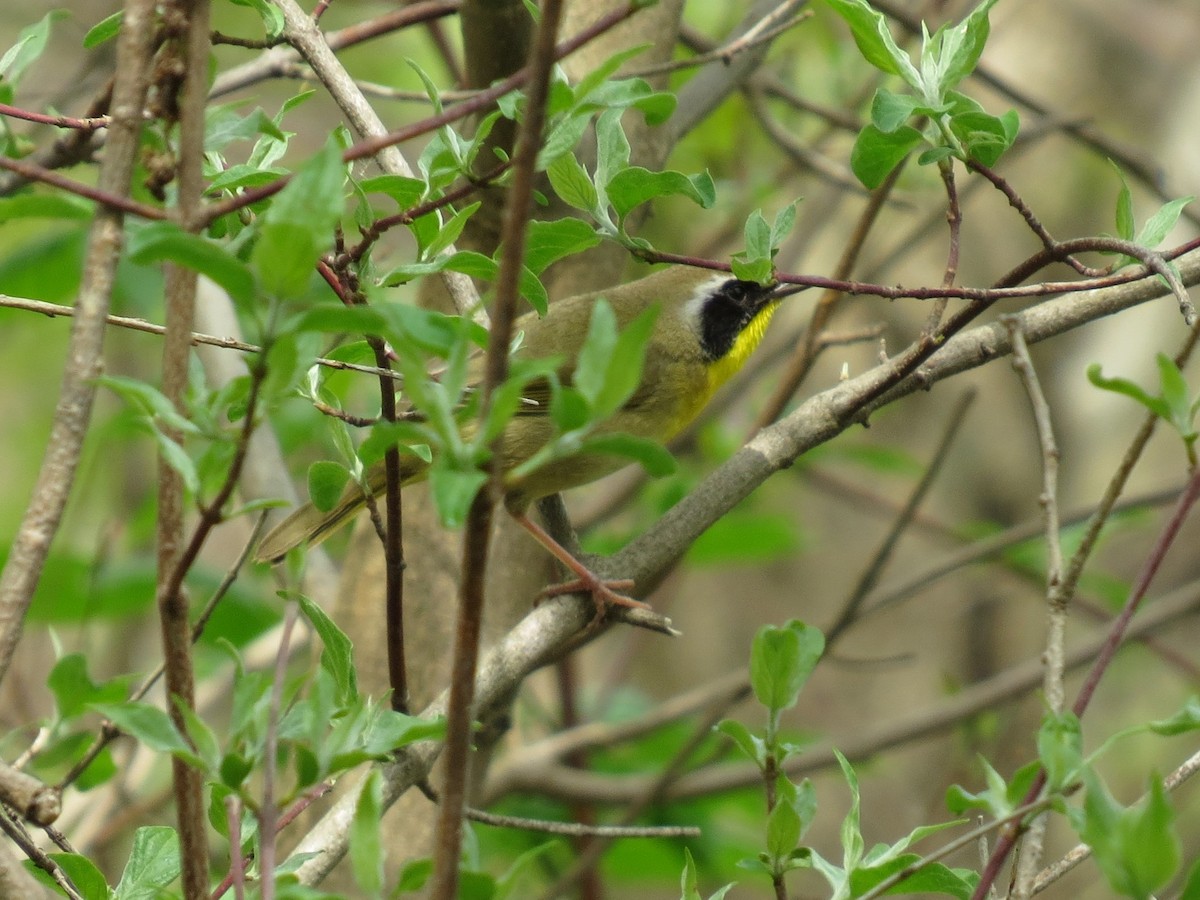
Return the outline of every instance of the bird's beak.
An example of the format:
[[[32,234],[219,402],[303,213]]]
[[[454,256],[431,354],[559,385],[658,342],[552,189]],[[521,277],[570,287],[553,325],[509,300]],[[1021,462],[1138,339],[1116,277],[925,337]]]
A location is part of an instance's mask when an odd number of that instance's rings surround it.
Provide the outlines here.
[[[788,283],[781,282],[775,285],[771,293],[772,299],[779,300],[785,297],[793,295],[807,289],[808,285]]]

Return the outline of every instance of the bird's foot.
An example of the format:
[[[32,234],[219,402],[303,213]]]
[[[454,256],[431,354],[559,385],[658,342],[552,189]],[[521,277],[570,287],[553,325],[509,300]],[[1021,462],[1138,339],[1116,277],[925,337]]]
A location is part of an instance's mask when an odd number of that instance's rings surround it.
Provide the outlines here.
[[[632,589],[636,583],[630,579],[603,580],[589,571],[585,570],[586,574],[576,573],[581,576],[571,581],[549,586],[540,592],[538,601],[552,597],[577,593],[591,593],[595,607],[595,614],[588,626],[589,630],[596,628],[602,623],[613,606],[642,609],[650,609],[650,605],[618,592]]]

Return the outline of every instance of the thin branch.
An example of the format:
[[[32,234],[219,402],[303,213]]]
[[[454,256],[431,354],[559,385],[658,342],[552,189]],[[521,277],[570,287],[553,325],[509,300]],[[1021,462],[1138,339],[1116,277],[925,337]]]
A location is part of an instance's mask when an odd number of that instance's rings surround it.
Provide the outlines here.
[[[61,317],[74,317],[77,308],[43,301],[0,294],[0,307],[19,309],[36,313],[52,318]],[[260,354],[264,352],[263,347],[231,337],[221,337],[192,331],[189,342],[194,345],[203,344],[250,354]],[[342,371],[350,371],[378,377],[389,377],[399,382],[403,376],[392,370],[385,370],[378,367],[352,363],[318,356],[312,361],[315,365]],[[109,314],[105,318],[106,324],[150,334],[163,335],[166,331],[165,327],[140,318],[121,316]]]
[[[434,842],[434,870],[429,895],[434,900],[453,900],[457,896],[462,820],[469,780],[473,703],[483,609],[486,567],[494,506],[503,493],[503,474],[498,463],[502,434],[493,443],[488,483],[472,503],[465,523],[463,562],[453,656],[445,754],[445,777]],[[526,104],[515,147],[512,183],[505,204],[501,230],[501,257],[496,282],[481,399],[481,421],[486,420],[494,392],[505,382],[508,372],[508,356],[520,288],[529,219],[533,204],[536,161],[542,145],[551,70],[556,57],[556,38],[563,7],[561,0],[545,0],[530,52]]]
[[[1047,625],[1043,658],[1045,662],[1043,693],[1049,710],[1058,715],[1065,707],[1065,667],[1067,607],[1069,598],[1060,593],[1064,565],[1061,541],[1057,483],[1059,452],[1054,434],[1049,405],[1043,392],[1019,323],[1010,317],[1003,317],[1002,321],[1008,329],[1013,348],[1012,365],[1020,377],[1031,405],[1042,459],[1042,491],[1040,501],[1043,510],[1047,556]],[[1047,819],[1043,814],[1029,821],[1011,894],[1019,900],[1026,900],[1031,895],[1034,881],[1043,856]]]
[[[162,209],[134,200],[122,193],[103,187],[103,182],[95,187],[67,178],[48,168],[23,160],[0,155],[0,168],[6,169],[28,180],[43,183],[77,196],[92,200],[115,213],[127,213],[152,221],[165,220],[169,215]],[[137,120],[140,126],[141,119],[138,115]]]
[[[198,232],[197,216],[205,185],[203,171],[206,91],[208,70],[209,0],[176,0],[163,10],[164,29],[168,32],[156,68],[156,98],[170,114],[178,111],[177,186],[176,222],[187,232]],[[168,714],[181,734],[187,734],[187,712],[195,713],[195,673],[193,668],[189,597],[181,582],[187,569],[180,570],[183,553],[185,518],[184,479],[165,452],[158,456],[157,559],[156,596],[162,642]],[[173,263],[166,268],[166,329],[162,346],[162,392],[182,417],[188,414],[184,398],[189,382],[189,365],[198,275],[196,271]],[[207,818],[204,806],[202,773],[187,760],[172,756],[171,762],[182,868],[181,883],[185,900],[203,900],[208,890]],[[182,446],[184,436],[177,429],[165,429],[165,439]]]
[[[940,473],[955,439],[975,398],[975,391],[966,391],[955,404],[933,457],[904,505],[895,518],[890,529],[846,601],[839,616],[826,631],[826,646],[835,643],[858,618],[865,599],[878,582],[883,569],[891,558],[899,541],[912,522],[920,505]]]

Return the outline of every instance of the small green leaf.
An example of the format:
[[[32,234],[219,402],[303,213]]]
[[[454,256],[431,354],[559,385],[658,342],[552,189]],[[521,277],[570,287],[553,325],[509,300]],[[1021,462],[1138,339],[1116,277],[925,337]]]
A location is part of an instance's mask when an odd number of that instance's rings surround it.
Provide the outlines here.
[[[140,266],[160,261],[172,262],[205,275],[224,289],[238,303],[248,305],[255,300],[257,288],[253,272],[224,246],[199,235],[183,231],[175,222],[155,222],[132,230],[129,245],[129,258]]]
[[[877,188],[892,170],[914,149],[924,140],[922,133],[910,126],[902,126],[888,134],[873,125],[867,125],[860,132],[851,151],[851,168],[862,184],[869,189]]]
[[[781,861],[787,859],[798,844],[801,833],[801,820],[793,805],[781,797],[769,815],[767,823],[766,845],[767,853],[777,867]]]
[[[69,11],[60,9],[48,12],[37,22],[22,29],[14,45],[0,56],[0,77],[12,85],[16,85],[28,67],[40,57],[45,50],[53,23],[69,16]]]
[[[629,166],[616,173],[606,188],[608,198],[622,221],[635,207],[661,196],[678,195],[688,198],[704,209],[711,208],[715,200],[715,185],[707,172],[692,177],[673,170],[654,172],[638,166]]]
[[[569,205],[584,212],[594,213],[598,206],[598,197],[596,189],[586,170],[572,154],[566,154],[557,158],[546,170],[552,187],[559,198]]]
[[[349,831],[349,852],[355,881],[367,896],[377,896],[382,889],[384,852],[381,837],[381,819],[384,809],[382,799],[382,784],[379,770],[373,767],[364,780],[360,789]]]
[[[730,739],[747,758],[755,762],[760,768],[764,765],[766,757],[764,741],[751,733],[745,725],[735,720],[727,719],[719,723],[714,730]]]
[[[108,900],[112,895],[104,875],[91,860],[81,854],[73,853],[57,852],[47,854],[62,870],[84,900]],[[26,861],[35,877],[49,888],[51,893],[44,896],[56,895],[61,891],[49,874],[40,869],[34,868],[31,861]]]
[[[580,445],[580,452],[604,454],[622,457],[638,463],[652,477],[661,477],[672,474],[678,468],[675,459],[662,445],[654,441],[636,436],[618,432],[587,437]]]
[[[1079,836],[1091,846],[1096,861],[1114,891],[1122,895],[1137,898],[1149,898],[1172,878],[1178,870],[1181,856],[1179,839],[1173,826],[1174,814],[1159,778],[1152,773],[1147,795],[1128,808],[1122,807],[1095,773],[1090,770],[1085,775],[1087,787]]]
[[[448,528],[458,528],[463,524],[474,498],[487,480],[486,474],[478,470],[459,471],[436,461],[430,470],[429,479],[432,493],[442,524]]]
[[[190,753],[190,748],[176,729],[165,711],[146,703],[129,701],[116,703],[96,703],[90,705],[94,710],[111,721],[122,731],[130,735],[151,749],[159,752]]]
[[[1169,421],[1172,413],[1161,397],[1153,397],[1138,385],[1124,378],[1105,379],[1101,374],[1102,370],[1100,364],[1091,364],[1087,370],[1087,377],[1092,384],[1101,389],[1125,395],[1136,401],[1158,416]]]
[[[261,278],[264,289],[270,294],[284,298],[297,298],[307,289],[313,269],[321,254],[332,244],[334,227],[342,213],[345,170],[338,142],[331,137],[320,152],[302,166],[288,184],[274,199],[264,216],[260,235],[251,254],[251,261]]]
[[[1132,206],[1132,195],[1127,181],[1122,170],[1116,162],[1110,159],[1109,161],[1115,170],[1121,185],[1116,203],[1115,218],[1117,236],[1125,240],[1134,240],[1135,224]]]
[[[162,895],[163,889],[178,878],[181,870],[179,841],[174,829],[164,826],[148,826],[136,829],[131,851],[120,881],[115,890],[114,900],[158,900]]]
[[[358,697],[357,677],[353,659],[353,645],[350,639],[322,609],[305,595],[300,594],[296,596],[302,612],[322,641],[323,649],[321,660],[322,666],[333,678],[339,693],[339,702],[350,703]]]
[[[1136,238],[1136,242],[1145,247],[1154,248],[1159,246],[1176,223],[1184,208],[1195,199],[1191,196],[1171,200],[1162,206],[1145,224]]]
[[[824,648],[824,636],[819,630],[798,620],[791,620],[782,627],[764,626],[755,637],[752,648],[750,667],[750,680],[757,699],[775,717],[782,711],[794,705],[805,682],[815,666]]]
[[[1077,779],[1083,762],[1081,729],[1078,717],[1069,711],[1057,715],[1047,712],[1037,736],[1038,756],[1046,771],[1047,781],[1050,791],[1063,789]]]
[[[923,112],[927,111],[916,98],[909,95],[894,93],[883,88],[878,88],[873,98],[871,108],[871,121],[881,132],[890,133],[895,131],[920,110]]]
[[[578,356],[572,380],[581,395],[594,405],[604,387],[610,364],[614,360],[618,335],[617,320],[610,304],[602,296],[594,305],[590,318],[588,332]]]
[[[659,313],[658,306],[651,306],[640,313],[620,331],[605,373],[601,390],[592,399],[595,413],[602,418],[607,418],[623,406],[640,386],[645,359],[645,353]]]
[[[340,498],[350,477],[350,473],[344,465],[333,461],[320,460],[313,463],[309,468],[307,476],[309,497],[315,507],[324,513],[332,510]]]
[[[836,749],[834,750],[851,795],[851,805],[841,825],[841,841],[843,849],[845,871],[850,872],[859,865],[863,857],[864,843],[861,832],[859,784],[855,772],[847,759]]]
[[[119,11],[104,18],[90,29],[85,35],[83,42],[84,49],[91,49],[115,37],[119,32],[123,18],[123,11]]]
[[[922,79],[908,55],[897,45],[888,28],[886,18],[863,0],[828,0],[829,4],[849,25],[855,42],[866,61],[886,73],[900,76],[911,86],[919,90],[922,86]]]
[[[531,221],[528,226],[527,245],[525,264],[534,273],[540,275],[548,266],[562,258],[579,253],[597,245],[601,239],[592,227],[578,219],[568,217],[549,222]]]
[[[1170,718],[1156,721],[1149,723],[1148,727],[1157,734],[1167,736],[1182,734],[1200,728],[1200,697],[1193,695],[1177,713]]]
[[[953,26],[944,26],[936,33],[934,43],[939,49],[939,68],[941,75],[936,90],[940,94],[954,87],[964,78],[973,72],[986,43],[990,29],[988,13],[997,0],[982,0],[964,20]]]

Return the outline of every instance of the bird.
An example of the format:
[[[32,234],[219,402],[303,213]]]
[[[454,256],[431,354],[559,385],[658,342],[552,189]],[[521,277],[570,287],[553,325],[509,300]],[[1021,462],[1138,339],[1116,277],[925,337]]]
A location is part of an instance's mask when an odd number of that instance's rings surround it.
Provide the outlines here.
[[[624,433],[666,444],[692,422],[722,385],[741,368],[761,342],[769,322],[784,296],[799,290],[793,285],[742,280],[724,272],[675,264],[631,282],[553,302],[545,316],[531,312],[516,320],[513,331],[524,335],[515,355],[526,359],[561,358],[557,373],[560,383],[569,385],[588,331],[593,308],[604,297],[622,329],[650,307],[658,309],[645,350],[641,381],[621,408],[596,426],[595,434]],[[602,580],[528,516],[530,506],[537,500],[596,480],[631,463],[628,458],[598,453],[577,453],[553,460],[519,478],[504,481],[504,505],[511,516],[573,574],[576,580],[547,588],[542,595],[590,591],[596,605],[596,622],[602,619],[613,605],[643,608],[647,605],[616,591],[633,583]],[[321,511],[311,503],[302,504],[262,539],[254,557],[261,562],[280,562],[295,546],[316,544],[350,520],[367,503],[367,492],[379,497],[387,487],[382,462],[369,469],[363,483],[351,482],[332,509]],[[545,381],[525,387],[522,403],[502,433],[499,462],[501,472],[509,473],[555,437],[555,426],[549,414],[550,385]],[[424,479],[429,464],[413,454],[401,454],[401,486]]]

